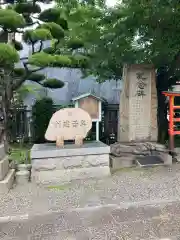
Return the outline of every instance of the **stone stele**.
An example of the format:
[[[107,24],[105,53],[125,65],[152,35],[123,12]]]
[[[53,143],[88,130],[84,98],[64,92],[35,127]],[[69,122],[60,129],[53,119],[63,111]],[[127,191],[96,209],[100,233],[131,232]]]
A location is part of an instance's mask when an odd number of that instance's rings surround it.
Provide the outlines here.
[[[87,112],[80,108],[64,108],[54,113],[50,121],[47,129],[45,134],[45,138],[50,141],[56,141],[56,145],[60,147],[64,147],[64,140],[75,140],[75,144],[79,146],[83,144],[83,140],[87,135],[92,126],[92,120],[90,116]]]
[[[157,124],[157,97],[156,84],[155,69],[153,65],[135,64],[131,65],[124,65],[123,72],[123,86],[120,97],[120,105],[118,133],[118,143],[111,145],[111,154],[110,163],[112,167],[116,166],[118,168],[129,167],[133,166],[134,162],[140,163],[140,158],[144,158],[147,156],[158,157],[166,165],[172,165],[172,156],[169,155],[169,151],[165,146],[157,144],[158,129]]]
[[[157,105],[157,96],[156,87],[155,70],[152,65],[135,64],[133,65],[125,65],[123,71],[123,87],[120,98],[120,115],[118,138],[118,142],[129,142],[136,141],[134,142],[149,141],[157,141]]]

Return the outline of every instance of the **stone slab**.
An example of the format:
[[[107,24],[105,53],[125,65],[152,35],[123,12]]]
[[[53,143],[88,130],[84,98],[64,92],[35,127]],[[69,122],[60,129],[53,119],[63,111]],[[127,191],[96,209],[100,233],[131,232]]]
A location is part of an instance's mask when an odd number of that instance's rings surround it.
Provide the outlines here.
[[[36,159],[43,158],[47,159],[48,158],[62,157],[75,156],[92,155],[105,154],[109,154],[110,152],[110,146],[107,145],[99,141],[98,142],[94,141],[95,142],[91,142],[85,143],[81,146],[77,146],[73,144],[70,144],[64,145],[64,148],[59,148],[53,143],[37,144],[33,145],[32,149],[31,150],[31,159]]]
[[[14,182],[15,174],[15,169],[10,169],[5,178],[1,181],[0,182],[0,194],[4,194],[8,193],[8,192],[12,187]]]
[[[177,154],[180,154],[180,148],[178,147],[174,149]]]
[[[73,144],[68,144],[63,148],[59,148],[54,145],[56,144],[38,144],[34,145],[31,151],[31,157],[32,167],[31,176],[31,180],[37,183],[48,183],[46,182],[58,183],[69,182],[73,180],[83,179],[90,178],[100,178],[106,176],[110,174],[109,163],[109,157],[110,147],[105,144],[101,142],[87,142],[82,147],[78,147]]]
[[[43,171],[34,171],[32,168],[31,176],[31,180],[39,184],[62,184],[70,182],[73,180],[80,180],[94,178],[100,178],[111,175],[110,174],[110,171],[109,166],[99,166],[101,167],[82,168],[71,169],[63,170]]]
[[[8,156],[4,157],[1,161],[0,159],[0,181],[4,179],[4,178],[7,174],[9,169],[9,163]]]
[[[25,185],[30,181],[30,171],[26,170],[22,171],[17,171],[15,176],[16,180],[17,185],[18,184]]]
[[[155,155],[153,156],[152,154],[151,156],[147,156],[143,158],[148,158],[148,159],[144,161],[144,162],[139,159],[136,159],[136,162],[139,167],[149,167],[162,166],[164,165],[164,161],[162,160],[160,156]]]
[[[110,156],[110,158],[111,166],[112,170],[117,170],[123,168],[129,167],[133,167],[134,165],[134,161],[135,157],[134,156],[120,157]]]
[[[164,165],[168,166],[172,165],[172,156],[169,154],[165,153],[161,153],[160,156],[160,157],[162,160],[163,162],[164,160]]]
[[[4,144],[0,144],[0,160],[4,158],[5,157],[5,153]]]
[[[180,148],[175,148],[176,157],[175,155],[174,160],[178,162],[179,164],[180,160]]]
[[[97,155],[89,155],[77,156],[69,157],[71,156],[66,157],[46,158],[36,159],[32,159],[32,168],[37,171],[41,171],[54,170],[68,169],[88,167],[108,166],[109,166],[109,154],[101,154]]]

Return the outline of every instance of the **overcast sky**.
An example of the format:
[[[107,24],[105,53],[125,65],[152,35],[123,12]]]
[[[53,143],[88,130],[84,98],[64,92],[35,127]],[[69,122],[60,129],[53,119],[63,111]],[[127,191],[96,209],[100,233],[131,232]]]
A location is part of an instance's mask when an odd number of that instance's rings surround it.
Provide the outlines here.
[[[110,6],[114,6],[116,4],[117,0],[106,0],[107,5]]]
[[[53,6],[54,4],[55,3],[47,4],[40,3],[40,5],[42,8],[42,10],[44,10]],[[118,0],[106,0],[107,5],[111,7],[115,5],[117,1]]]

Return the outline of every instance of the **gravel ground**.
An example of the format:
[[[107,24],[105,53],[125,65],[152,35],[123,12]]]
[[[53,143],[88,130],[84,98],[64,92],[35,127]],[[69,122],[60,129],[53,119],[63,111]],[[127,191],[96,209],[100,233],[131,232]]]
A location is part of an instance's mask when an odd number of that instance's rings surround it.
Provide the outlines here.
[[[110,177],[99,180],[74,181],[74,182],[64,187],[60,186],[57,188],[50,188],[43,186],[37,186],[31,183],[24,186],[16,186],[6,195],[0,197],[0,217],[7,216],[11,216],[25,214],[35,214],[73,208],[80,208],[98,206],[110,204],[116,204],[120,206],[128,206],[134,204],[142,204],[158,203],[172,201],[176,201],[180,199],[180,164],[173,164],[172,168],[162,167],[142,169],[129,169],[120,171]]]
[[[38,216],[31,216],[25,220],[19,220],[0,223],[0,239],[3,240],[151,240],[165,239],[172,240],[178,240],[180,231],[180,201],[176,202],[147,205],[137,206],[126,208],[120,208],[117,206],[108,206],[84,208],[82,209],[66,210],[58,212],[52,212],[41,214]]]

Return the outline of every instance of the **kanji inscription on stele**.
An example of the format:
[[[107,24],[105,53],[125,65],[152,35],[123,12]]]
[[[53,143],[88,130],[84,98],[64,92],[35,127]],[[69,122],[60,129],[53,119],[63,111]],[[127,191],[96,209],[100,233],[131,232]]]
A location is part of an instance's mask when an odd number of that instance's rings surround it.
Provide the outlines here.
[[[55,127],[56,129],[61,128],[78,128],[80,125],[81,127],[84,126],[88,125],[88,121],[84,120],[78,120],[80,121],[76,120],[74,120],[68,121],[70,120],[67,120],[63,121],[57,121],[53,123],[52,122],[52,127]]]
[[[149,70],[147,69],[142,70],[134,69],[135,70],[131,72],[130,87],[129,108],[129,115],[130,113],[129,122],[129,134],[130,140],[135,141],[139,140],[138,141],[147,139],[150,134],[151,122],[151,74]]]

